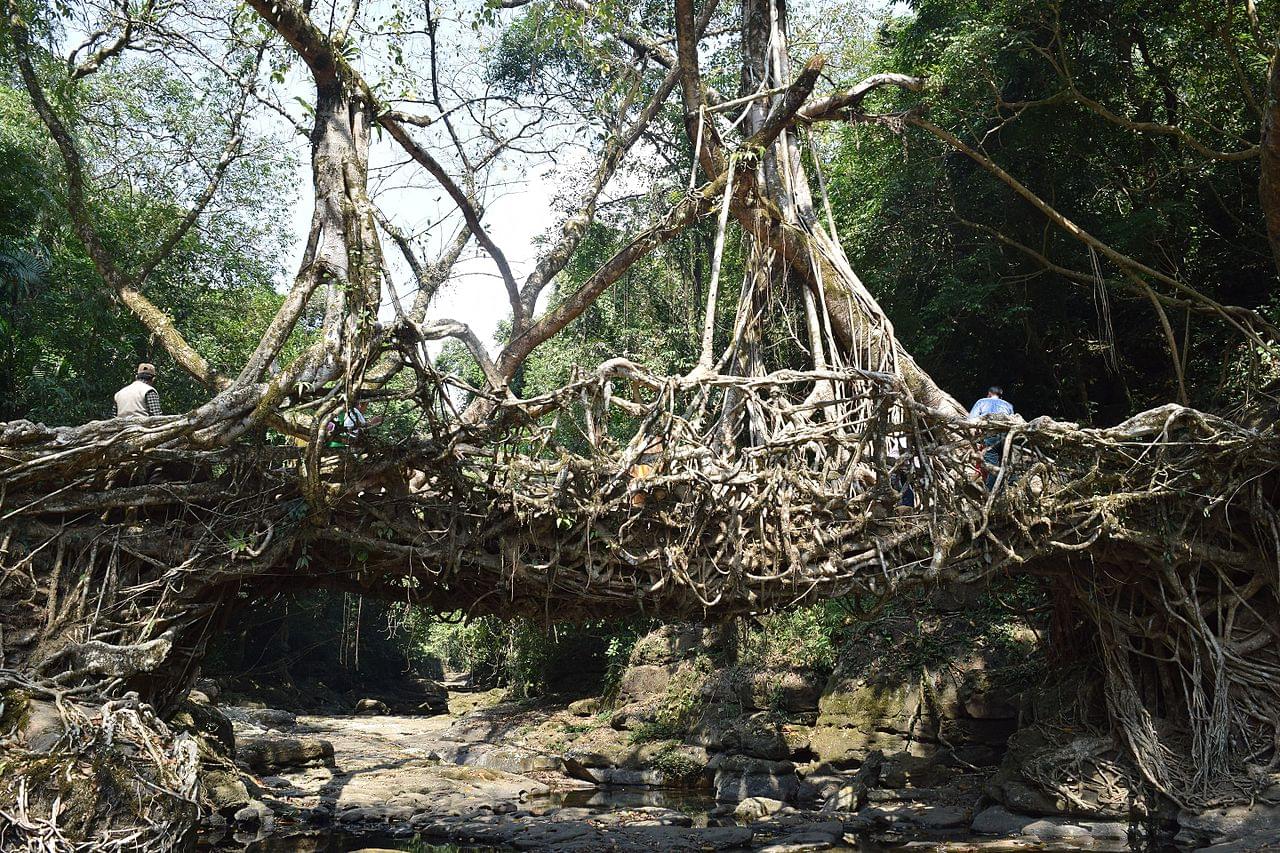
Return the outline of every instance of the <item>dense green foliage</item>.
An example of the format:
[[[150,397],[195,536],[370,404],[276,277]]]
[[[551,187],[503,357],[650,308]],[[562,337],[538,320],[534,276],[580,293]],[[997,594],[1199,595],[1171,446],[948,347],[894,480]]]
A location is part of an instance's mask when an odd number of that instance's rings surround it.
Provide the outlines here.
[[[269,597],[236,611],[205,661],[205,674],[224,678],[235,689],[296,701],[331,702],[335,695],[393,684],[410,673],[438,679],[448,674],[468,676],[476,688],[504,688],[509,695],[520,698],[553,692],[583,695],[597,691],[611,693],[637,639],[652,623],[590,623],[572,626],[547,626],[530,619],[503,620],[493,617],[464,618],[463,614],[432,615],[399,604],[368,600],[349,594],[320,591]]]
[[[61,160],[21,89],[0,72],[0,169],[6,177],[0,188],[0,421],[22,417],[59,425],[112,416],[112,393],[130,380],[139,361],[157,362],[162,403],[167,411],[184,411],[206,400],[208,395],[177,368],[131,313],[113,301],[75,235],[64,205]],[[179,329],[221,371],[233,371],[252,348],[280,301],[273,284],[280,271],[283,208],[266,206],[270,198],[288,198],[281,164],[272,158],[243,159],[229,172],[217,205],[150,275],[143,291],[170,313]],[[164,189],[163,163],[150,161],[138,140],[112,130],[112,116],[96,114],[83,94],[78,118],[94,127],[91,168],[122,162],[116,182],[103,184],[94,206],[95,219],[117,265],[132,271],[186,212]],[[188,136],[212,133],[209,105],[153,69],[141,68],[90,80],[102,90],[91,101],[110,105],[106,112],[134,110],[151,114],[159,127]]]
[[[1261,97],[1272,40],[1256,36],[1241,9],[1231,18],[1231,4],[1095,2],[913,0],[909,17],[887,21],[880,32],[875,67],[929,77],[928,117],[985,153],[1064,214],[1113,247],[1225,303],[1275,310],[1275,262],[1267,245],[1258,198],[1259,160],[1225,161],[1208,158],[1174,135],[1137,131],[1108,120],[1072,96],[1066,74],[1081,94],[1123,119],[1177,126],[1212,149],[1231,153],[1257,143],[1261,118],[1249,100]],[[878,127],[851,126],[829,135],[831,199],[844,245],[896,324],[907,345],[942,385],[967,401],[991,382],[1004,383],[1022,412],[1111,423],[1143,407],[1178,398],[1170,354],[1151,304],[1116,268],[1067,235],[977,164],[912,127],[899,136]],[[1219,380],[1241,355],[1239,336],[1217,320],[1169,309],[1193,401],[1203,406],[1229,404]],[[1082,276],[1076,281],[996,238],[998,232]],[[919,96],[892,96],[879,104],[888,111],[919,102]],[[1257,3],[1262,21],[1274,19],[1274,3]]]
[[[1223,303],[1242,305],[1276,317],[1275,261],[1267,244],[1258,197],[1259,160],[1209,157],[1177,134],[1229,155],[1257,145],[1263,84],[1272,44],[1242,12],[1187,3],[1058,4],[1044,0],[973,3],[915,0],[906,15],[884,17],[875,30],[846,25],[840,42],[823,42],[821,31],[794,39],[796,50],[833,49],[831,87],[849,86],[873,71],[898,71],[929,78],[926,94],[890,92],[874,95],[867,108],[889,115],[925,104],[928,118],[977,148],[1071,219],[1119,251]],[[1105,424],[1180,395],[1168,339],[1142,286],[1048,220],[987,171],[917,128],[890,125],[820,127],[812,132],[838,233],[855,266],[888,311],[908,349],[943,386],[967,404],[993,382],[1005,385],[1020,411]],[[627,355],[660,372],[685,370],[694,358],[714,232],[704,226],[656,252],[529,361],[522,380],[528,390],[544,390],[613,355]],[[1250,351],[1221,319],[1165,306],[1191,403],[1210,408],[1235,404],[1240,370],[1270,369],[1267,355]],[[651,190],[636,200],[612,206],[557,283],[559,296],[569,291],[670,201]],[[529,61],[532,35],[515,26],[496,53],[495,74],[546,78],[587,74],[590,57],[566,50],[562,41],[544,66]],[[692,158],[674,115],[665,126],[650,188],[683,181]],[[731,224],[722,281],[729,309],[741,274],[741,232]],[[737,45],[720,39],[712,65],[734,69]],[[1174,131],[1140,131],[1125,122],[1153,122]],[[1274,16],[1273,3],[1259,3],[1260,20]],[[1167,285],[1152,284],[1165,297],[1178,297]]]
[[[492,616],[464,620],[461,613],[432,618],[416,611],[406,615],[405,626],[415,653],[441,662],[447,670],[470,674],[476,686],[503,686],[512,696],[525,697],[549,691],[582,694],[598,691],[607,696],[613,692],[633,646],[650,622],[623,623],[593,622],[571,626],[549,626],[527,619],[502,620]]]

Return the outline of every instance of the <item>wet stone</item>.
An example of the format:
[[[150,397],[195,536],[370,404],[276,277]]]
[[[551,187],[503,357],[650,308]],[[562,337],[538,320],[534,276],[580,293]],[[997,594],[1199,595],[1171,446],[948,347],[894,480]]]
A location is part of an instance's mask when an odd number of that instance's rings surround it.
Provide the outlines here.
[[[971,827],[973,832],[984,835],[1000,836],[1020,834],[1025,826],[1031,823],[1034,819],[1026,816],[1014,813],[999,805],[987,808],[974,817]]]
[[[595,828],[585,824],[564,822],[558,822],[529,828],[515,834],[511,839],[512,843],[520,849],[536,849],[553,847],[595,833]]]
[[[1041,819],[1033,822],[1025,826],[1022,831],[1024,835],[1030,836],[1043,841],[1052,841],[1090,838],[1090,832],[1083,827],[1072,823],[1048,819]]]
[[[914,816],[913,820],[919,826],[930,829],[944,829],[964,826],[968,821],[967,814],[957,809],[941,807],[928,808]]]
[[[838,837],[834,837],[828,834],[817,832],[800,832],[777,840],[758,849],[763,853],[800,853],[800,851],[821,850],[831,848],[842,840]]]
[[[754,821],[776,813],[785,806],[780,800],[763,797],[751,797],[741,801],[733,813],[736,819],[746,822]]]

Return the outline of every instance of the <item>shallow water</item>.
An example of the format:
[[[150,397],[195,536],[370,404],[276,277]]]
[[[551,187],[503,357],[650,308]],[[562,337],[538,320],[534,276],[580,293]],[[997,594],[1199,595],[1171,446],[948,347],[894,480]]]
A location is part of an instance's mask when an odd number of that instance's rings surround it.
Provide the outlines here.
[[[409,851],[413,853],[504,853],[515,848],[500,848],[489,846],[470,846],[451,844],[432,844],[414,839],[373,833],[356,833],[335,829],[330,830],[277,833],[257,840],[238,842],[229,840],[216,846],[200,845],[197,850],[244,853],[350,853],[371,848],[380,850]]]
[[[370,848],[411,853],[507,853],[518,848],[506,846],[435,843],[421,840],[407,828],[387,833],[334,826],[321,829],[282,827],[266,837],[227,834],[215,844],[205,837],[198,849],[212,853],[352,853]],[[653,789],[634,787],[610,787],[593,789],[561,790],[529,801],[526,808],[535,815],[563,809],[582,810],[592,816],[645,807],[659,807],[690,815],[694,828],[716,823],[708,814],[717,804],[709,792],[684,789]],[[1090,844],[1074,846],[1061,842],[1042,844],[971,836],[964,832],[913,833],[879,832],[845,837],[857,843],[826,848],[834,853],[1080,853],[1119,853],[1127,847]]]
[[[597,814],[643,807],[658,807],[677,811],[690,816],[696,826],[707,826],[708,813],[718,805],[710,791],[702,789],[648,788],[633,786],[613,786],[593,788],[554,791],[545,796],[530,798],[529,809],[537,814],[543,808],[579,808]]]
[[[384,717],[300,717],[298,730],[332,740],[342,772],[326,768],[298,770],[288,781],[309,791],[308,808],[324,786],[328,803],[346,798],[356,806],[374,805],[418,783],[444,792],[440,812],[477,809],[477,816],[460,824],[456,819],[423,829],[430,841],[419,840],[410,824],[340,823],[321,827],[279,820],[268,834],[225,832],[218,837],[203,836],[199,849],[213,853],[345,853],[371,848],[418,853],[460,853],[464,851],[509,851],[513,833],[488,831],[496,814],[482,812],[493,800],[483,792],[456,796],[454,789],[437,785],[436,775],[422,759],[428,748],[441,740],[449,718]],[[603,847],[615,842],[650,853],[662,853],[664,835],[654,824],[667,821],[659,814],[635,814],[635,810],[649,808],[684,814],[692,824],[691,835],[718,832],[707,827],[724,826],[726,819],[711,816],[717,805],[710,789],[666,789],[621,786],[556,790],[515,803],[512,790],[496,798],[530,818],[502,817],[501,822],[516,820],[531,843],[550,836],[538,834],[552,825],[573,828],[592,832]],[[1051,846],[969,837],[966,830],[932,832],[913,828],[908,832],[877,831],[860,836],[845,835],[845,845],[826,849],[857,853],[924,853],[1009,853],[1089,850],[1102,851],[1108,848],[1055,843]],[[780,824],[761,825],[753,842],[756,847],[803,832],[803,827],[823,823],[826,816],[797,814]],[[499,845],[443,843],[450,839],[489,838]],[[494,737],[494,731],[465,732],[476,737]],[[651,850],[645,832],[654,827]],[[367,783],[356,795],[348,796],[359,783]]]
[[[389,851],[405,851],[409,853],[510,853],[518,848],[482,845],[433,844],[409,837],[363,832],[352,832],[334,828],[317,831],[280,832],[264,838],[239,842],[229,839],[216,846],[201,845],[199,850],[233,853],[351,853],[371,848]],[[1094,846],[1039,845],[990,839],[919,837],[896,837],[889,839],[858,837],[856,846],[845,845],[827,848],[832,853],[1079,853],[1084,850],[1093,853],[1116,849]]]

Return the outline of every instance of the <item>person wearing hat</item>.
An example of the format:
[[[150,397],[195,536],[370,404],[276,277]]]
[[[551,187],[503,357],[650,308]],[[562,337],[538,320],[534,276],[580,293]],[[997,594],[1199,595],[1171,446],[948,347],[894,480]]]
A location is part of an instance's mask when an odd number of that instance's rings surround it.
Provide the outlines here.
[[[153,383],[156,375],[156,367],[150,363],[140,363],[137,368],[135,381],[121,389],[114,395],[116,417],[134,416],[141,417],[158,416],[162,414],[159,394]]]

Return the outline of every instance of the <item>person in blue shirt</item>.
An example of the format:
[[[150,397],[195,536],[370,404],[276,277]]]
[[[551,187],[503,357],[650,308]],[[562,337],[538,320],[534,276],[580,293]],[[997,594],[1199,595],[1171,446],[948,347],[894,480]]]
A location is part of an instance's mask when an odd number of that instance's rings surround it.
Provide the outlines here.
[[[986,396],[976,401],[970,410],[969,421],[977,421],[991,415],[1012,416],[1015,412],[1014,407],[1003,398],[1003,388],[993,385],[988,390]],[[985,449],[983,453],[983,463],[987,470],[986,484],[988,489],[994,488],[1002,457],[1003,434],[984,436],[981,442]]]
[[[969,421],[976,421],[987,415],[1013,415],[1015,411],[1012,405],[1003,399],[1003,389],[999,386],[991,386],[988,390],[986,396],[976,401],[970,411],[969,416]]]

